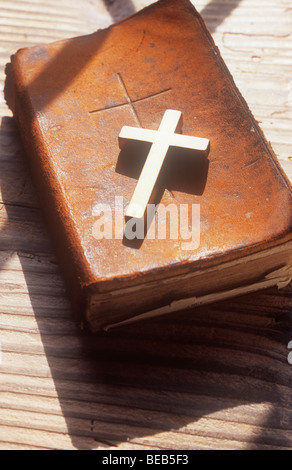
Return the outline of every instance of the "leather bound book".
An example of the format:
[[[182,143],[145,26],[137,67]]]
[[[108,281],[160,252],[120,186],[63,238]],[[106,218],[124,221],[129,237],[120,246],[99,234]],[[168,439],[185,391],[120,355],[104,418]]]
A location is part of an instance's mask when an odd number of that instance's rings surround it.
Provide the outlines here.
[[[235,84],[201,17],[188,0],[162,0],[108,28],[89,35],[19,50],[7,65],[5,96],[18,124],[32,172],[66,280],[74,314],[78,323],[95,331],[131,321],[190,308],[195,315],[195,306],[273,286],[283,287],[289,283],[292,275],[291,188],[273,153]],[[210,139],[210,149],[207,157],[170,148],[156,183],[152,221],[143,237],[126,237],[115,229],[123,224],[125,207],[130,202],[150,147],[137,144],[120,149],[119,136],[123,125],[150,130],[158,130],[166,110],[179,110],[183,117],[182,135]],[[181,230],[171,233],[170,215],[179,214]],[[160,237],[152,228],[160,224]],[[131,227],[134,236],[137,225]]]

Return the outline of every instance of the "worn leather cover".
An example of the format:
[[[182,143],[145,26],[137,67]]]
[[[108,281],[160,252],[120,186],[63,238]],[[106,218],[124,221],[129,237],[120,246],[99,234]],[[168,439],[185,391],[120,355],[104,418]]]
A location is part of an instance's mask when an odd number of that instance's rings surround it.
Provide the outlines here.
[[[291,190],[268,144],[233,81],[202,19],[188,0],[162,0],[107,29],[82,37],[19,50],[8,65],[5,92],[7,101],[17,119],[36,183],[63,268],[73,306],[79,319],[87,309],[88,297],[141,285],[140,304],[143,300],[143,283],[158,282],[237,259],[283,244],[291,239]],[[166,109],[182,110],[184,120],[183,133],[210,139],[211,148],[207,162],[196,166],[187,181],[174,170],[166,180],[161,200],[163,204],[200,204],[201,218],[200,247],[191,251],[182,249],[182,240],[151,240],[146,238],[140,246],[131,246],[118,239],[97,240],[91,231],[97,218],[95,208],[98,203],[108,204],[114,209],[115,196],[121,196],[128,204],[136,185],[140,162],[134,171],[120,153],[118,135],[123,125],[157,129]],[[173,300],[169,291],[168,301]]]

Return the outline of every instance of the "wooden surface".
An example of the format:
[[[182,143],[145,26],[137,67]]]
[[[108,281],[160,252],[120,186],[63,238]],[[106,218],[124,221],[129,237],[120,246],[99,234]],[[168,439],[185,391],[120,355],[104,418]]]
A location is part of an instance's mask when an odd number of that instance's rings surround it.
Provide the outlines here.
[[[50,242],[26,164],[18,135],[1,93],[0,104],[0,337],[1,348],[0,383],[0,449],[292,449],[292,366],[288,361],[288,344],[292,339],[292,290],[290,286],[281,291],[271,290],[184,313],[91,337],[79,334],[72,321],[63,281]],[[291,176],[292,62],[292,3],[288,0],[239,0],[198,0],[195,4],[205,19],[239,87],[273,147],[287,174]],[[0,0],[0,44],[1,88],[3,87],[4,67],[10,55],[19,47],[92,32],[151,2],[136,0],[103,1],[99,0],[15,0]]]

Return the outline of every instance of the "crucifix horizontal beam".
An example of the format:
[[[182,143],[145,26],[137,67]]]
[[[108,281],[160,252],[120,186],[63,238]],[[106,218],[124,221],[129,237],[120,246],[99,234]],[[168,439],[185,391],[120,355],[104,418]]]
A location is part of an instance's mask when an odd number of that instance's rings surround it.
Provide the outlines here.
[[[207,156],[210,144],[208,139],[178,134],[182,128],[182,112],[174,110],[166,110],[158,130],[156,131],[146,129],[124,126],[121,130],[119,137],[119,147],[122,149],[128,141],[140,141],[147,142],[152,144],[131,200],[125,215],[129,218],[143,218],[162,166],[169,148],[170,147],[179,147],[191,149],[201,152]]]

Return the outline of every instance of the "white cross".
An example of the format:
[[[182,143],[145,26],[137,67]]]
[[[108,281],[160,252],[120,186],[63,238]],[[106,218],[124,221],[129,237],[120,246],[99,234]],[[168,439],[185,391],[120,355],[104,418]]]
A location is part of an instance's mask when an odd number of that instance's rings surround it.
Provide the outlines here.
[[[158,130],[157,131],[126,126],[122,127],[119,137],[119,146],[121,150],[127,141],[142,141],[152,143],[151,147],[129,205],[126,210],[125,217],[139,218],[143,218],[152,193],[167,153],[170,146],[192,149],[207,154],[209,149],[209,139],[182,135],[174,132],[180,132],[182,127],[182,112],[174,110],[166,110]]]

